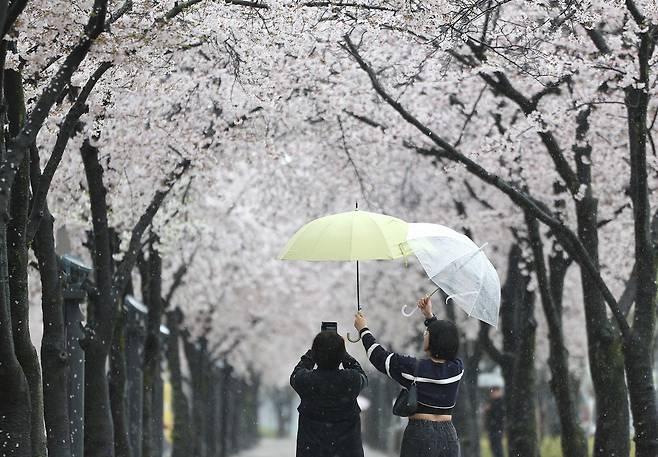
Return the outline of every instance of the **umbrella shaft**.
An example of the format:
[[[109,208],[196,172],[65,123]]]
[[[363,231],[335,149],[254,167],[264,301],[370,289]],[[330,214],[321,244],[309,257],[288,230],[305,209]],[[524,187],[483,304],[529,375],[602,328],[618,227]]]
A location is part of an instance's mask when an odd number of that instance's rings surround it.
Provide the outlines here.
[[[436,292],[440,290],[440,287],[437,287],[435,290],[428,295],[427,296],[428,298],[433,296]]]
[[[360,301],[359,274],[359,263],[360,262],[356,261],[356,285],[357,305],[357,311],[360,311],[361,307],[360,306]]]

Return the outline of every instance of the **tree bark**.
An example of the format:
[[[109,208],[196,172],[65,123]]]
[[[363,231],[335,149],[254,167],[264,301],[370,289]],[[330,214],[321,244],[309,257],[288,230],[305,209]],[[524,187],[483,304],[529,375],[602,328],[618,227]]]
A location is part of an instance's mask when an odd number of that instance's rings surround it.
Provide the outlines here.
[[[12,314],[10,303],[8,262],[7,253],[7,225],[10,218],[9,209],[9,199],[11,195],[11,183],[5,183],[0,189],[0,391],[3,395],[3,401],[0,401],[0,443],[6,443],[4,448],[9,456],[24,457],[31,456],[31,414],[30,391],[26,376],[17,357],[15,349]],[[7,42],[3,40],[0,46],[0,106],[5,114],[6,101],[5,74],[4,66],[6,54]],[[10,139],[4,131],[8,121],[3,114],[0,120],[0,156],[4,159],[7,153],[6,146]],[[0,8],[0,14],[8,13],[6,1]]]
[[[656,255],[651,230],[651,207],[650,209],[646,153],[649,95],[647,91],[650,83],[650,61],[654,53],[658,31],[658,27],[646,24],[647,29],[639,33],[640,42],[638,50],[639,76],[644,87],[640,88],[627,87],[625,100],[628,116],[629,146],[631,171],[630,182],[630,192],[633,204],[637,287],[635,295],[635,314],[633,322],[633,339],[624,342],[624,351],[629,389],[635,431],[636,453],[637,457],[646,457],[658,455],[658,412],[655,387],[653,379],[653,361],[652,357],[656,316]]]
[[[30,390],[31,452],[34,457],[46,457],[46,440],[43,413],[43,396],[40,367],[36,350],[32,343],[29,330],[29,309],[27,275],[28,252],[25,240],[25,234],[28,197],[27,186],[29,185],[27,160],[22,163],[12,187],[11,208],[12,217],[7,228],[9,283],[14,345],[16,356],[23,370]]]
[[[192,438],[190,427],[190,412],[188,400],[183,390],[183,379],[181,371],[181,364],[179,350],[179,345],[180,341],[179,334],[179,329],[182,322],[182,312],[177,308],[167,313],[167,326],[170,330],[169,343],[167,346],[167,361],[170,372],[170,380],[172,388],[172,399],[174,420],[172,438],[172,457],[190,457],[190,446]]]
[[[517,320],[519,331],[519,343],[511,370],[511,390],[506,391],[509,396],[506,418],[508,419],[508,440],[510,457],[526,457],[539,455],[536,418],[535,410],[536,406],[536,374],[534,365],[535,353],[535,338],[536,322],[534,318],[534,294],[527,291],[528,281],[524,278],[521,283],[516,285],[518,289],[518,300],[515,305],[517,309]]]
[[[46,457],[46,440],[43,413],[43,396],[40,366],[36,350],[32,343],[29,330],[29,313],[27,269],[28,263],[28,249],[26,237],[28,207],[29,203],[29,157],[25,156],[16,175],[11,191],[10,202],[10,219],[7,229],[7,242],[9,277],[10,307],[12,315],[13,333],[16,355],[24,371],[30,390],[31,414],[31,434],[32,452],[35,457]],[[5,75],[5,93],[8,111],[9,131],[10,136],[15,136],[21,129],[25,116],[25,106],[21,74],[13,70],[6,70]]]
[[[95,283],[97,292],[89,301],[87,330],[83,345],[86,354],[85,379],[85,455],[89,457],[114,457],[114,430],[111,413],[108,382],[105,369],[106,363],[113,337],[117,311],[117,300],[113,282],[112,250],[107,215],[106,190],[103,183],[103,170],[99,162],[97,149],[85,141],[81,151],[89,192],[93,230],[93,256]]]
[[[517,243],[510,248],[508,259],[508,270],[506,279],[502,288],[501,305],[501,329],[503,336],[503,348],[500,352],[488,338],[489,325],[482,324],[480,336],[483,349],[501,366],[505,385],[506,430],[510,457],[534,457],[538,455],[537,430],[535,415],[536,393],[534,359],[535,335],[536,323],[534,319],[534,294],[527,289],[531,276],[522,273],[520,265],[523,259],[521,249]]]
[[[548,362],[551,373],[551,379],[549,383],[557,404],[561,428],[561,442],[563,454],[568,456],[579,457],[588,457],[587,441],[584,433],[578,421],[575,397],[575,390],[571,385],[571,378],[568,366],[568,352],[564,343],[564,337],[562,329],[561,310],[557,308],[552,292],[551,284],[554,290],[561,292],[562,288],[558,282],[550,282],[544,258],[542,241],[537,220],[526,212],[526,223],[533,253],[535,270],[538,280],[542,304],[547,321],[549,332],[549,357]],[[561,269],[555,272],[560,275]]]
[[[588,345],[589,362],[596,401],[596,430],[593,457],[607,457],[611,455],[628,456],[630,451],[629,440],[629,416],[628,393],[624,376],[624,364],[621,341],[618,330],[612,321],[608,318],[603,298],[591,275],[581,268],[581,278],[585,310]],[[598,252],[597,201],[590,195],[576,203],[579,237],[598,269]]]
[[[115,439],[114,448],[116,457],[132,457],[132,448],[131,450],[128,428],[128,412],[126,402],[127,395],[126,390],[127,365],[126,358],[126,333],[125,329],[126,321],[126,311],[121,309],[118,313],[118,318],[114,330],[114,337],[110,353],[109,390],[113,424]]]
[[[143,395],[143,440],[142,457],[159,457],[154,455],[155,447],[155,434],[160,432],[155,429],[156,422],[153,417],[154,409],[153,400],[156,377],[160,377],[161,348],[160,327],[162,320],[162,259],[152,243],[149,252],[148,265],[149,269],[148,276],[148,297],[144,297],[148,310],[146,325],[146,333],[143,364],[144,370]]]
[[[39,267],[42,295],[43,333],[41,348],[41,364],[43,375],[44,416],[47,433],[47,449],[49,457],[71,457],[71,435],[69,423],[68,383],[69,377],[69,361],[66,345],[64,306],[60,274],[55,247],[52,216],[45,204],[42,217],[32,245]],[[30,170],[33,190],[38,186],[40,170],[38,150],[32,147]]]
[[[206,340],[203,337],[198,340],[198,345],[186,338],[184,340],[184,344],[186,356],[189,366],[191,379],[192,393],[192,409],[191,413],[193,428],[195,432],[192,454],[196,457],[207,457],[207,448],[206,441],[208,436],[207,421],[207,417],[205,413],[205,406],[207,403],[207,384],[205,381],[204,371],[208,369],[206,360],[207,356]],[[229,433],[229,441],[233,438]],[[229,453],[231,448],[229,443]]]

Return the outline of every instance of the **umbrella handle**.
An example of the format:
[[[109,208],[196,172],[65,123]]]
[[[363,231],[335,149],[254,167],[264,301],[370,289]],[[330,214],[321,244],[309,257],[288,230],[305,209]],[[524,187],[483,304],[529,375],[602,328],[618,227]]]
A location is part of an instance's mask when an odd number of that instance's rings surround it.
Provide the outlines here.
[[[406,310],[408,306],[406,304],[401,308],[401,312],[403,316],[408,317],[412,316],[418,308],[416,306],[411,312],[407,312]],[[438,286],[436,289],[427,295],[425,296],[428,298],[432,297],[440,288]]]
[[[418,308],[416,306],[411,312],[407,312],[406,310],[408,306],[408,305],[405,304],[401,309],[401,312],[403,316],[408,317],[412,316]]]
[[[354,341],[352,338],[350,333],[348,331],[347,335],[347,339],[351,342],[354,343],[358,343],[356,342],[360,341],[361,337],[360,334]]]

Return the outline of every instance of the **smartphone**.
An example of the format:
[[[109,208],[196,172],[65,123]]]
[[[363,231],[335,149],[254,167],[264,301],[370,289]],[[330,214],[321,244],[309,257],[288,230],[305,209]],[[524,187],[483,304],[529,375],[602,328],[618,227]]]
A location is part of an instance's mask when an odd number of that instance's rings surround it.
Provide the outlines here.
[[[323,321],[321,325],[321,331],[332,331],[337,333],[337,322],[327,322]]]

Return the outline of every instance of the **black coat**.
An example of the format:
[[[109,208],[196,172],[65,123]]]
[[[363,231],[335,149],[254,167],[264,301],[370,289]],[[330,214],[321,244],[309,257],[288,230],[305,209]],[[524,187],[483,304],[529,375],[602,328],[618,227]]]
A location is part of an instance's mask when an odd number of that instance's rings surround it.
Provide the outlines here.
[[[315,364],[308,350],[294,369],[290,379],[291,386],[300,396],[299,416],[296,457],[363,457],[360,424],[360,409],[355,399],[367,384],[367,377],[358,362],[347,354],[342,363],[344,368],[331,370],[313,369]]]

